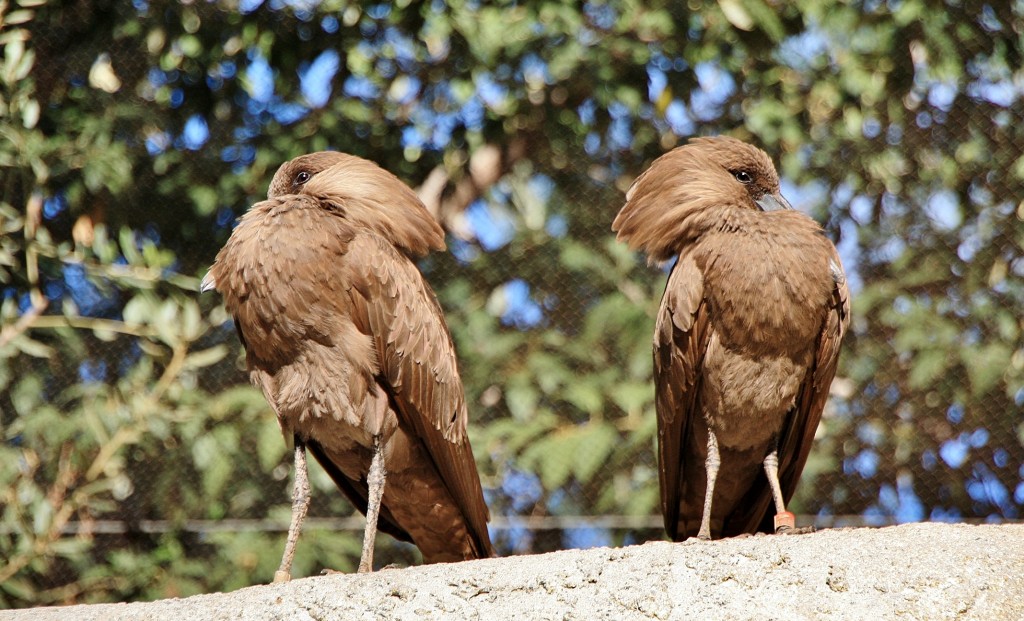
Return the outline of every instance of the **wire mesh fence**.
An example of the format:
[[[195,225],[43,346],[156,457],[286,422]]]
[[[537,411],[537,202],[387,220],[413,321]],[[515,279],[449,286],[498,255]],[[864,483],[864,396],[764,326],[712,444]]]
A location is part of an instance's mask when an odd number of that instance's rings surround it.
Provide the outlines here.
[[[263,196],[275,166],[300,153],[331,147],[371,158],[409,182],[447,229],[449,249],[419,263],[441,302],[456,344],[470,408],[471,437],[492,518],[492,537],[501,555],[641,542],[663,536],[659,511],[650,341],[666,272],[615,242],[609,227],[630,182],[653,158],[692,135],[727,132],[761,145],[777,160],[788,200],[824,224],[839,248],[851,282],[854,315],[830,401],[794,503],[802,521],[823,526],[927,520],[1018,520],[1024,500],[1024,201],[1021,4],[919,2],[784,6],[756,3],[629,4],[536,2],[361,5],[341,2],[83,2],[59,6],[23,0],[0,7],[4,45],[0,165],[0,276],[3,328],[0,338],[0,503],[0,592],[4,605],[155,597],[242,586],[272,576],[287,524],[291,467],[285,442],[262,395],[248,386],[240,345],[217,295],[198,293],[199,280],[242,212]],[[315,465],[312,517],[297,560],[297,572],[352,568],[363,522]],[[415,550],[382,537],[379,562],[416,562]]]

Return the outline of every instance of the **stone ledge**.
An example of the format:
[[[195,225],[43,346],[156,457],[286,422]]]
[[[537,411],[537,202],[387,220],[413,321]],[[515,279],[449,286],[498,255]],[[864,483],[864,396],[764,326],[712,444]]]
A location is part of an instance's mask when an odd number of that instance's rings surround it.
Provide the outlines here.
[[[334,575],[301,579],[284,584],[256,586],[229,593],[141,603],[46,608],[0,612],[0,619],[15,621],[200,620],[441,619],[743,619],[949,619],[1024,620],[1024,526],[921,523],[877,529],[838,529],[797,536],[754,536],[705,543],[693,540],[680,544],[660,542],[615,549],[601,548],[382,571],[369,575]]]

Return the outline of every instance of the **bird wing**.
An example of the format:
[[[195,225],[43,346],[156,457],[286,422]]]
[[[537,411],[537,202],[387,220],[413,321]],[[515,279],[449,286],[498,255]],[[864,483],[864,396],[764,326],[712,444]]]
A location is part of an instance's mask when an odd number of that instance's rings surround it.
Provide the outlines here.
[[[829,388],[836,373],[840,348],[850,320],[850,297],[847,283],[837,251],[832,247],[831,269],[835,285],[818,340],[814,359],[800,387],[795,403],[779,436],[778,452],[780,484],[786,503],[791,499],[810,452],[812,444],[829,392]],[[738,506],[747,510],[736,512],[727,519],[722,532],[726,537],[748,532],[774,532],[771,491],[763,470],[751,490]]]
[[[414,264],[384,239],[372,233],[360,233],[354,237],[348,248],[352,273],[349,290],[356,327],[373,338],[381,375],[378,382],[389,395],[401,420],[422,440],[450,494],[460,509],[482,556],[493,554],[486,526],[489,516],[467,432],[468,414],[453,343],[437,299]]]
[[[703,277],[694,260],[684,253],[673,268],[663,296],[658,316],[654,341],[654,356],[661,498],[666,531],[673,540],[677,539],[682,480],[684,480],[684,443],[689,434],[690,420],[700,414],[697,398],[701,368],[711,332],[709,317],[704,301]]]

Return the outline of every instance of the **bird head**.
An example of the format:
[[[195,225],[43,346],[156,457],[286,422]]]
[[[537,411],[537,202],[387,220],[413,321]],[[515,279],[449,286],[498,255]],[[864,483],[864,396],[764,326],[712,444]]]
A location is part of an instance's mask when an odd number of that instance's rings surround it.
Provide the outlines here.
[[[746,206],[764,211],[773,211],[793,208],[780,192],[780,179],[771,158],[763,150],[734,138],[725,136],[693,138],[686,147],[696,147],[700,150],[697,156],[706,155],[708,160],[726,172],[744,188],[746,195],[753,204],[747,203]],[[741,192],[739,187],[730,183],[729,192],[738,198]]]
[[[302,193],[303,187],[314,177],[335,165],[343,162],[348,158],[355,157],[333,151],[323,151],[297,157],[281,165],[275,173],[268,190],[268,198],[274,198],[282,196]]]
[[[612,229],[617,232],[617,238],[628,242],[631,248],[645,250],[653,260],[667,260],[705,231],[719,224],[726,210],[774,211],[792,208],[780,192],[778,174],[769,156],[761,149],[731,137],[717,136],[696,138],[656,159],[649,168],[636,179],[626,194],[626,202],[615,219]]]
[[[368,160],[341,152],[323,151],[297,157],[282,165],[275,174],[268,190],[268,198],[276,198],[288,195],[303,195],[315,198],[354,224],[368,228],[411,255],[420,256],[432,250],[443,250],[445,246],[443,230],[413,191],[394,175]]]

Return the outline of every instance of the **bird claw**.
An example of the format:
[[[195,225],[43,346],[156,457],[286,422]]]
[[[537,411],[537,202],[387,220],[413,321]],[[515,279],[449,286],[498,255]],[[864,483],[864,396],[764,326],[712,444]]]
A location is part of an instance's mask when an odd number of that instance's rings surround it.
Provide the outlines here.
[[[785,535],[806,534],[815,532],[815,528],[811,526],[797,528],[795,525],[795,515],[787,511],[775,515],[775,533],[779,535]]]
[[[290,581],[291,577],[289,572],[279,570],[274,573],[273,583],[281,583]]]
[[[813,526],[806,526],[808,527],[792,528],[785,528],[781,530],[776,531],[776,535],[795,535],[808,534],[816,532],[816,528]]]
[[[326,568],[325,568],[321,570],[320,575],[322,576],[338,574],[342,574],[346,573],[338,570],[337,570]]]

